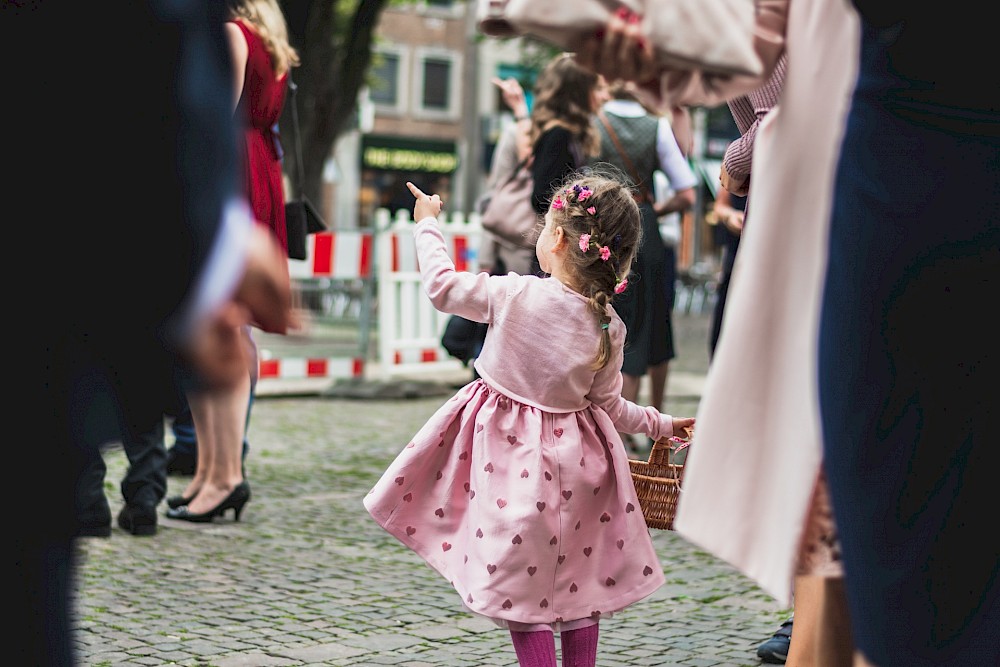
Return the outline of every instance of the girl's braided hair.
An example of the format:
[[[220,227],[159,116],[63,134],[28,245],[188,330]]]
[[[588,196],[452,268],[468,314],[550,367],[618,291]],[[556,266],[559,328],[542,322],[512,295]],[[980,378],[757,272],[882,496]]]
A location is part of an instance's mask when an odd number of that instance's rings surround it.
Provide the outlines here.
[[[608,326],[611,320],[608,308],[615,296],[627,288],[627,278],[641,241],[641,215],[632,190],[625,175],[610,164],[602,163],[581,172],[573,172],[553,191],[551,209],[554,226],[562,228],[570,247],[564,265],[573,283],[571,287],[589,299],[589,303],[602,330],[600,345],[593,366],[594,371],[603,368],[611,358],[611,341]]]

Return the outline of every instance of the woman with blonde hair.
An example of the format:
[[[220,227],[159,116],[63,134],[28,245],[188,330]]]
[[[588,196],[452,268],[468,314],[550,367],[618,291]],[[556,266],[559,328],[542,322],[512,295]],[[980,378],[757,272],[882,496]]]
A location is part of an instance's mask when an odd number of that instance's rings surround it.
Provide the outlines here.
[[[252,207],[258,221],[269,226],[287,251],[280,141],[275,128],[284,105],[291,68],[300,64],[298,53],[289,43],[287,25],[277,0],[228,0],[231,19],[226,25],[233,62],[233,81],[237,116],[243,121],[246,152],[243,163],[246,184]]]
[[[242,128],[238,144],[245,193],[256,221],[269,228],[287,253],[287,243],[281,158],[282,152],[277,126],[285,101],[291,68],[299,64],[299,56],[288,40],[287,25],[277,0],[228,0],[229,19],[225,26],[233,65],[234,112]],[[203,390],[195,383],[187,392],[196,433],[198,452],[195,474],[182,494],[168,499],[168,517],[193,522],[208,522],[232,509],[237,521],[251,494],[242,460],[244,435],[248,425],[257,373],[256,348],[248,325],[233,334],[245,337],[246,343],[254,352],[250,375],[236,389],[223,392]]]

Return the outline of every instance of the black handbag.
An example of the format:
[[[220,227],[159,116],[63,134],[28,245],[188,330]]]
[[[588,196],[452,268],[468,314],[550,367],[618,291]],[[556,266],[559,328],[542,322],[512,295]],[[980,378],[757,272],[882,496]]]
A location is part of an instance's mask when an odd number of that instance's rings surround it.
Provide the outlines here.
[[[325,223],[310,201],[301,195],[300,198],[285,204],[288,251],[288,258],[302,260],[307,259],[307,235],[327,230]]]
[[[305,197],[302,184],[304,171],[296,99],[297,86],[289,75],[288,88],[289,88],[295,147],[295,180],[296,198],[285,203],[285,210],[288,257],[292,259],[303,260],[307,258],[307,235],[327,231],[327,224],[311,202]]]
[[[457,315],[451,315],[443,333],[441,343],[443,348],[447,351],[449,355],[461,361],[463,365],[467,365],[477,354],[485,338],[488,325],[470,320]]]

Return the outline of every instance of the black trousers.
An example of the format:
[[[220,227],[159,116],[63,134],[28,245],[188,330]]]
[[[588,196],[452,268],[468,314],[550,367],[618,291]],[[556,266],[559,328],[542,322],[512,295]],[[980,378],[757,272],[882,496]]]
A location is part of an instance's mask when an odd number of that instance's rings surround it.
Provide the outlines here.
[[[122,437],[121,444],[129,462],[129,467],[120,484],[120,491],[126,504],[144,506],[153,509],[164,499],[167,487],[164,415],[161,411],[133,409],[126,413],[126,430]],[[104,485],[107,469],[103,456],[94,456],[85,464],[77,485],[78,517],[81,522],[93,524],[106,522],[110,520],[107,498],[104,493]]]
[[[739,245],[740,237],[734,234],[728,233],[724,249],[722,270],[719,283],[716,290],[716,300],[712,316],[709,343],[709,354],[710,360],[714,355],[721,331],[723,316],[736,255]]]

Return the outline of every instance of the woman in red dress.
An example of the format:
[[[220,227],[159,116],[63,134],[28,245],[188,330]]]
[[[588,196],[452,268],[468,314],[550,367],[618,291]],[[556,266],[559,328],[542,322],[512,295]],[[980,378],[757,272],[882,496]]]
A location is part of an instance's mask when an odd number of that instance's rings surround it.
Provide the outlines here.
[[[243,182],[248,203],[257,222],[268,227],[287,252],[287,244],[280,142],[276,127],[285,99],[291,67],[299,65],[299,56],[289,42],[286,21],[276,0],[228,0],[230,18],[226,25],[233,65],[234,113],[243,126],[242,139],[238,146],[243,166]],[[194,522],[208,522],[232,509],[236,521],[250,497],[250,489],[244,477],[242,451],[257,374],[256,347],[248,325],[233,334],[244,337],[253,354],[251,373],[238,388],[224,392],[189,390],[187,394],[195,427],[198,451],[195,473],[181,497],[169,499],[168,517]]]
[[[244,181],[253,212],[259,222],[268,226],[287,250],[280,140],[276,128],[285,101],[291,67],[299,65],[298,55],[288,42],[285,20],[276,0],[229,0],[233,18],[227,25],[234,65],[234,83],[237,102],[236,115],[244,124]]]

